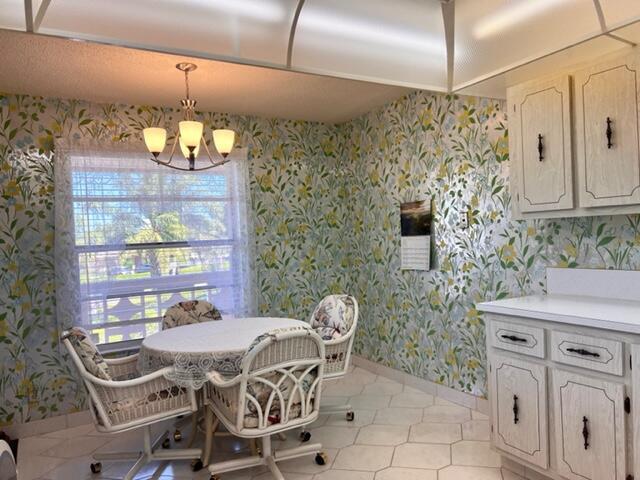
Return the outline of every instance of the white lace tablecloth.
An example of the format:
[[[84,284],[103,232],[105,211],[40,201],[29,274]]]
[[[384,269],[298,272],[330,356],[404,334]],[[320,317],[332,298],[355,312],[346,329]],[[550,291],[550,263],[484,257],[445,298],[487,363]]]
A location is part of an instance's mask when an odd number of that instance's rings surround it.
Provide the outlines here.
[[[138,369],[143,376],[168,366],[174,367],[168,377],[179,385],[192,387],[198,389],[207,381],[206,376],[208,372],[215,370],[224,375],[234,376],[240,372],[241,363],[245,353],[256,337],[274,329],[300,326],[308,328],[308,323],[293,319],[270,317],[251,317],[219,320],[187,325],[165,330],[145,338],[142,343],[138,360]]]

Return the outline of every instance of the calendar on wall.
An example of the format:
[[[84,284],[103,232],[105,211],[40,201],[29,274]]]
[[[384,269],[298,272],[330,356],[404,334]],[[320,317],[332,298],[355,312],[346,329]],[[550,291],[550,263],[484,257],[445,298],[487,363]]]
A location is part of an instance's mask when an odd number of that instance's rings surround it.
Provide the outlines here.
[[[431,200],[424,200],[412,202],[402,203],[400,207],[401,212],[401,270],[421,270],[426,271],[430,270],[430,255],[432,215],[431,206]]]

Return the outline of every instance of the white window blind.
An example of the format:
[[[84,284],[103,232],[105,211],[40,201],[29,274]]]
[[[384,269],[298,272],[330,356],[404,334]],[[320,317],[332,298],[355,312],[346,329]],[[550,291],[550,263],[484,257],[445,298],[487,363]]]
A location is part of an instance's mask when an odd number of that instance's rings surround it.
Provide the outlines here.
[[[224,166],[201,172],[183,172],[152,164],[145,155],[94,151],[70,151],[66,156],[68,202],[73,218],[71,231],[73,255],[77,278],[71,283],[77,290],[77,310],[74,321],[91,331],[99,343],[111,343],[141,338],[159,330],[161,318],[167,308],[180,301],[199,299],[211,302],[226,316],[238,316],[248,313],[252,292],[249,283],[247,210],[244,171],[240,160],[235,160]]]

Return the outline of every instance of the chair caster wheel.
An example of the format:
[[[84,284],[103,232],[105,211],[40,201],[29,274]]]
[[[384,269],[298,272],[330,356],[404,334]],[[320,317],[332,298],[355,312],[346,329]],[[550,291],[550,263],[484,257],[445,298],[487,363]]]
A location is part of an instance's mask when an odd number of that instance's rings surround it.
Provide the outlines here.
[[[93,474],[97,474],[101,472],[102,468],[102,464],[99,462],[95,463],[91,463],[90,466],[91,471]]]
[[[318,454],[317,452],[315,459],[315,463],[318,465],[324,465],[328,462],[328,458],[326,454],[323,452],[319,452]]]
[[[346,420],[350,422],[355,420],[355,413],[352,411],[350,411],[346,413]]]
[[[173,435],[174,441],[179,442],[182,440],[182,435],[181,431],[177,429],[174,433]]]
[[[308,431],[302,431],[300,434],[300,441],[304,443],[309,441],[311,437],[311,433]]]
[[[161,445],[163,449],[169,449],[171,445],[170,441],[167,437],[162,443],[162,445]]]
[[[220,480],[220,476],[215,474],[214,474],[210,476],[210,480]]]
[[[191,468],[193,472],[197,472],[201,470],[203,467],[203,463],[201,459],[196,459],[198,460],[193,460],[191,463]]]

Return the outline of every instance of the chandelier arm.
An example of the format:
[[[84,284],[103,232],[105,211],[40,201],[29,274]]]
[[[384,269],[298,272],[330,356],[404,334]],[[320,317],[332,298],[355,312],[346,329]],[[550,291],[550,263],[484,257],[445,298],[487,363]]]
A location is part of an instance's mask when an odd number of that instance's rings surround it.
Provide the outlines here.
[[[214,164],[215,166],[216,162],[213,158],[206,142],[204,139],[204,134],[202,138],[201,137],[201,142],[203,145],[209,159],[209,160],[213,166]]]
[[[205,167],[191,169],[187,168],[179,167],[166,162],[163,162],[152,157],[151,160],[156,163],[163,166],[176,170],[183,171],[199,171],[208,170],[225,164],[230,162],[232,159],[228,158],[216,163],[212,163],[212,164]]]

